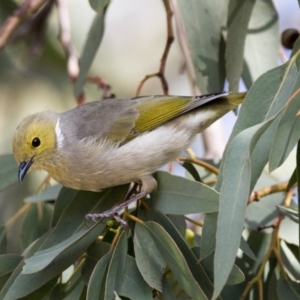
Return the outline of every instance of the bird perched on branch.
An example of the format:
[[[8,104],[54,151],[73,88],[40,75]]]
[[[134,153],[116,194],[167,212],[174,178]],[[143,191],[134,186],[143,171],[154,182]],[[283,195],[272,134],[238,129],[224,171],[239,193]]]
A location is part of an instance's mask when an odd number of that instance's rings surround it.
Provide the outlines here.
[[[19,125],[16,130],[13,141],[13,152],[16,160],[19,164],[19,181],[21,182],[29,170],[41,169],[45,170],[57,181],[67,187],[80,190],[99,191],[106,188],[131,182],[137,182],[141,184],[141,193],[144,195],[151,192],[156,186],[156,182],[152,175],[161,166],[175,159],[181,151],[187,148],[197,133],[201,132],[216,120],[239,105],[245,97],[245,93],[235,94],[221,93],[193,97],[175,96],[146,96],[129,99],[113,99],[91,102],[62,113],[58,113],[50,110],[37,113],[27,116]]]

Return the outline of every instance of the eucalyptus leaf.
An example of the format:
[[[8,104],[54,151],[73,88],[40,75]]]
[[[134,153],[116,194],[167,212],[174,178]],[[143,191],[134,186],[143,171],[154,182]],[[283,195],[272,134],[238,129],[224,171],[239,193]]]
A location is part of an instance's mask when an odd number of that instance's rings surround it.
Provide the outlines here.
[[[300,75],[299,73],[295,87],[295,91],[289,100],[292,100],[290,104],[286,109],[281,119],[273,142],[273,146],[271,149],[269,160],[269,167],[270,173],[277,168],[285,161],[287,157],[295,146],[300,138],[300,119],[297,115],[300,105],[300,93],[298,89],[300,84]]]
[[[7,228],[4,226],[0,226],[0,254],[6,254],[7,252]]]
[[[90,300],[95,300],[102,299],[99,297],[103,296],[103,288],[104,282],[106,275],[110,257],[110,253],[108,253],[102,257],[97,264],[91,276],[91,278],[89,282],[87,293],[87,299]]]
[[[216,235],[217,225],[218,213],[207,213],[205,214],[204,225],[202,231],[201,245],[200,260],[204,259],[206,257],[211,254],[215,250],[216,244]]]
[[[277,286],[277,292],[278,298],[279,300],[294,299],[299,299],[300,297],[300,284],[293,281],[289,279],[286,279],[281,277],[278,279]]]
[[[134,240],[134,244],[136,263],[139,270],[144,279],[148,284],[152,288],[162,292],[162,278],[164,273],[166,269],[166,263],[152,238],[150,233],[144,226],[137,223],[135,227]]]
[[[158,212],[153,212],[153,216],[155,221],[161,225],[167,232],[174,241],[178,247],[185,259],[191,272],[195,279],[198,283],[205,294],[209,297],[213,294],[213,287],[212,282],[207,274],[204,269],[201,262],[198,259],[188,245],[185,239],[178,231],[168,217]]]
[[[144,280],[140,273],[134,258],[128,255],[127,254],[126,259],[125,271],[122,275],[122,282],[120,288],[120,292],[119,294],[130,299],[137,300],[141,299],[145,300],[149,300],[153,299],[152,290],[147,284]]]
[[[0,255],[0,266],[1,264],[0,273],[0,291],[14,270],[19,264],[23,259],[23,257],[18,255],[12,254],[8,254],[4,255]]]
[[[300,142],[299,140],[297,146],[296,163],[296,168],[297,182],[300,182]],[[298,218],[299,220],[300,203],[300,184],[297,185],[298,199],[297,198],[298,205]],[[300,246],[300,222],[298,222],[298,243]],[[299,249],[299,258],[300,256],[300,247]]]
[[[194,278],[182,254],[175,243],[168,234],[161,226],[156,223],[152,222],[146,222],[145,225],[149,231],[158,248],[162,254],[164,259],[181,286],[189,296],[195,299],[209,299],[204,293]]]
[[[151,208],[165,214],[188,214],[202,212],[211,212],[218,211],[218,199],[219,195],[216,191],[204,184],[190,180],[185,178],[172,175],[166,172],[158,171],[154,176],[158,183],[157,189],[151,193],[151,199],[150,203]]]
[[[278,50],[280,46],[278,37],[279,33],[278,14],[272,0],[256,0],[252,11],[248,27],[244,50],[244,55],[249,74],[249,78],[246,78],[245,66],[243,72],[242,77],[248,89],[249,89],[255,80],[264,73],[273,68],[278,67],[279,54]]]
[[[57,275],[60,274],[79,258],[89,246],[97,237],[104,227],[103,223],[98,223],[89,228],[82,229],[68,239],[65,240],[55,246],[38,252],[33,257],[27,258],[25,270],[20,274],[17,277],[10,287],[8,292],[6,294],[4,299],[15,299],[27,296],[44,285]],[[50,234],[46,237],[48,238],[53,235]],[[45,241],[40,248],[45,245]]]
[[[59,194],[62,187],[60,184],[56,184],[56,185],[49,187],[43,190],[41,193],[30,196],[25,198],[24,201],[27,202],[32,202],[32,203],[45,201],[54,200],[58,197]]]
[[[226,60],[226,73],[229,83],[229,89],[234,92],[238,91],[239,82],[242,72],[243,68],[244,56],[244,47],[247,31],[249,21],[251,16],[255,1],[253,0],[246,0],[242,1],[236,0],[229,0],[228,10],[227,29],[226,52],[225,56]]]
[[[103,293],[104,299],[110,300],[114,300],[114,292],[119,293],[122,282],[122,275],[125,270],[126,260],[127,248],[128,250],[127,243],[127,235],[125,231],[123,231],[120,236],[118,240],[116,245],[111,253],[110,260],[107,270],[107,277],[105,281]]]
[[[104,31],[104,19],[106,10],[106,6],[101,6],[101,8],[95,17],[92,24],[88,34],[87,40],[82,53],[80,60],[80,69],[78,77],[74,87],[75,96],[78,97],[82,94],[82,88],[87,76],[88,72],[90,68],[102,39]]]
[[[222,90],[224,85],[225,77],[225,56],[224,58],[225,44],[221,32],[221,28],[224,22],[223,19],[226,12],[226,1],[210,0],[212,1],[200,0],[179,0],[177,2],[183,24],[183,27],[187,41],[194,67],[198,84],[203,94]]]
[[[288,217],[293,221],[299,224],[299,212],[297,210],[287,207],[282,206],[278,206],[278,208],[282,214]]]
[[[110,0],[89,0],[90,5],[94,11],[95,10],[97,13],[101,13],[106,6],[107,8],[107,6],[110,2]]]
[[[23,223],[22,230],[22,241],[25,248],[31,244],[34,241],[40,237],[46,232],[50,229],[51,220],[52,216],[52,208],[46,203],[32,203],[26,213]]]
[[[263,98],[267,96],[265,104],[261,102],[255,109],[255,100],[250,104],[248,109],[252,108],[252,112],[260,108],[258,115],[250,120],[246,115],[243,119],[242,108],[239,118],[244,120],[236,123],[223,157],[220,175],[215,189],[220,190],[220,204],[216,239],[215,270],[221,270],[215,277],[215,297],[220,293],[225,283],[236,256],[243,225],[247,200],[253,187],[261,173],[268,159],[268,155],[279,123],[286,108],[290,105],[292,101],[286,102],[289,98],[297,81],[299,53],[297,52],[293,58],[285,65],[268,72],[260,77],[248,93],[245,102],[244,110],[247,108],[247,99],[254,99],[253,96],[259,92],[263,94]],[[245,125],[249,125],[259,119],[265,120],[262,123],[242,129]],[[267,77],[268,73],[272,73],[272,79]],[[270,85],[270,90],[267,91],[266,85]],[[227,249],[225,257],[223,249]],[[236,153],[242,154],[237,157]],[[262,96],[259,101],[263,101]],[[278,84],[274,83],[279,80]]]

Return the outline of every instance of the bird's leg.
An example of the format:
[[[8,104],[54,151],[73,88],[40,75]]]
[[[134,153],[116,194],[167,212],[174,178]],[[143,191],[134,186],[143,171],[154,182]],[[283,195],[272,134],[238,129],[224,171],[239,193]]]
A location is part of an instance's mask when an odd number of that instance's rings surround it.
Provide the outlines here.
[[[94,220],[92,221],[97,222],[105,218],[114,217],[119,223],[120,219],[120,218],[118,214],[119,211],[128,206],[132,203],[144,197],[154,189],[156,188],[157,184],[156,180],[150,175],[146,175],[146,176],[141,177],[142,188],[140,193],[133,195],[127,200],[124,202],[111,209],[99,214],[88,214],[85,216],[86,220]],[[126,222],[122,219],[121,226],[122,228],[127,226]]]

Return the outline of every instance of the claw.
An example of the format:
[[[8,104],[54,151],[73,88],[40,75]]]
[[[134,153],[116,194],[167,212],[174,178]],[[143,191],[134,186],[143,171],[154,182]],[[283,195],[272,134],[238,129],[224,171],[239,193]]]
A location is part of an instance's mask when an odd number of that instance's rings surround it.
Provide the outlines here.
[[[91,220],[96,223],[100,221],[105,218],[114,217],[114,219],[120,223],[120,225],[123,229],[127,229],[127,222],[122,219],[118,214],[119,211],[128,206],[133,202],[134,202],[146,196],[147,193],[143,192],[140,193],[133,196],[128,200],[113,208],[102,213],[98,214],[87,214],[85,217],[86,221]]]

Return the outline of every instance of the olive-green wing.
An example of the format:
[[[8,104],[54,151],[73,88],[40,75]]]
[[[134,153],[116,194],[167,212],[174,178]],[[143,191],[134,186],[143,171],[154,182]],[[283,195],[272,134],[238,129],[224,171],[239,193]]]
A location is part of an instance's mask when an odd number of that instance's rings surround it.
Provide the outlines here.
[[[139,116],[135,123],[135,127],[134,128],[136,131],[141,133],[155,128],[168,121],[194,109],[204,105],[219,98],[224,98],[228,99],[228,103],[239,105],[243,100],[246,94],[230,94],[226,92],[222,92],[220,93],[210,94],[206,95],[193,97],[173,96],[159,96],[134,98],[134,100],[139,101],[138,112],[139,110]]]
[[[229,95],[226,91],[225,92],[194,97],[174,96],[146,96],[129,99],[111,99],[92,102],[78,107],[68,112],[64,113],[64,120],[68,120],[68,124],[72,124],[73,132],[75,138],[80,139],[87,137],[91,137],[99,139],[105,138],[117,142],[121,141],[126,142],[134,138],[144,132],[152,130],[169,121],[185,113],[208,103],[218,98],[225,97],[232,103],[240,104],[245,96],[244,94],[233,94]]]

